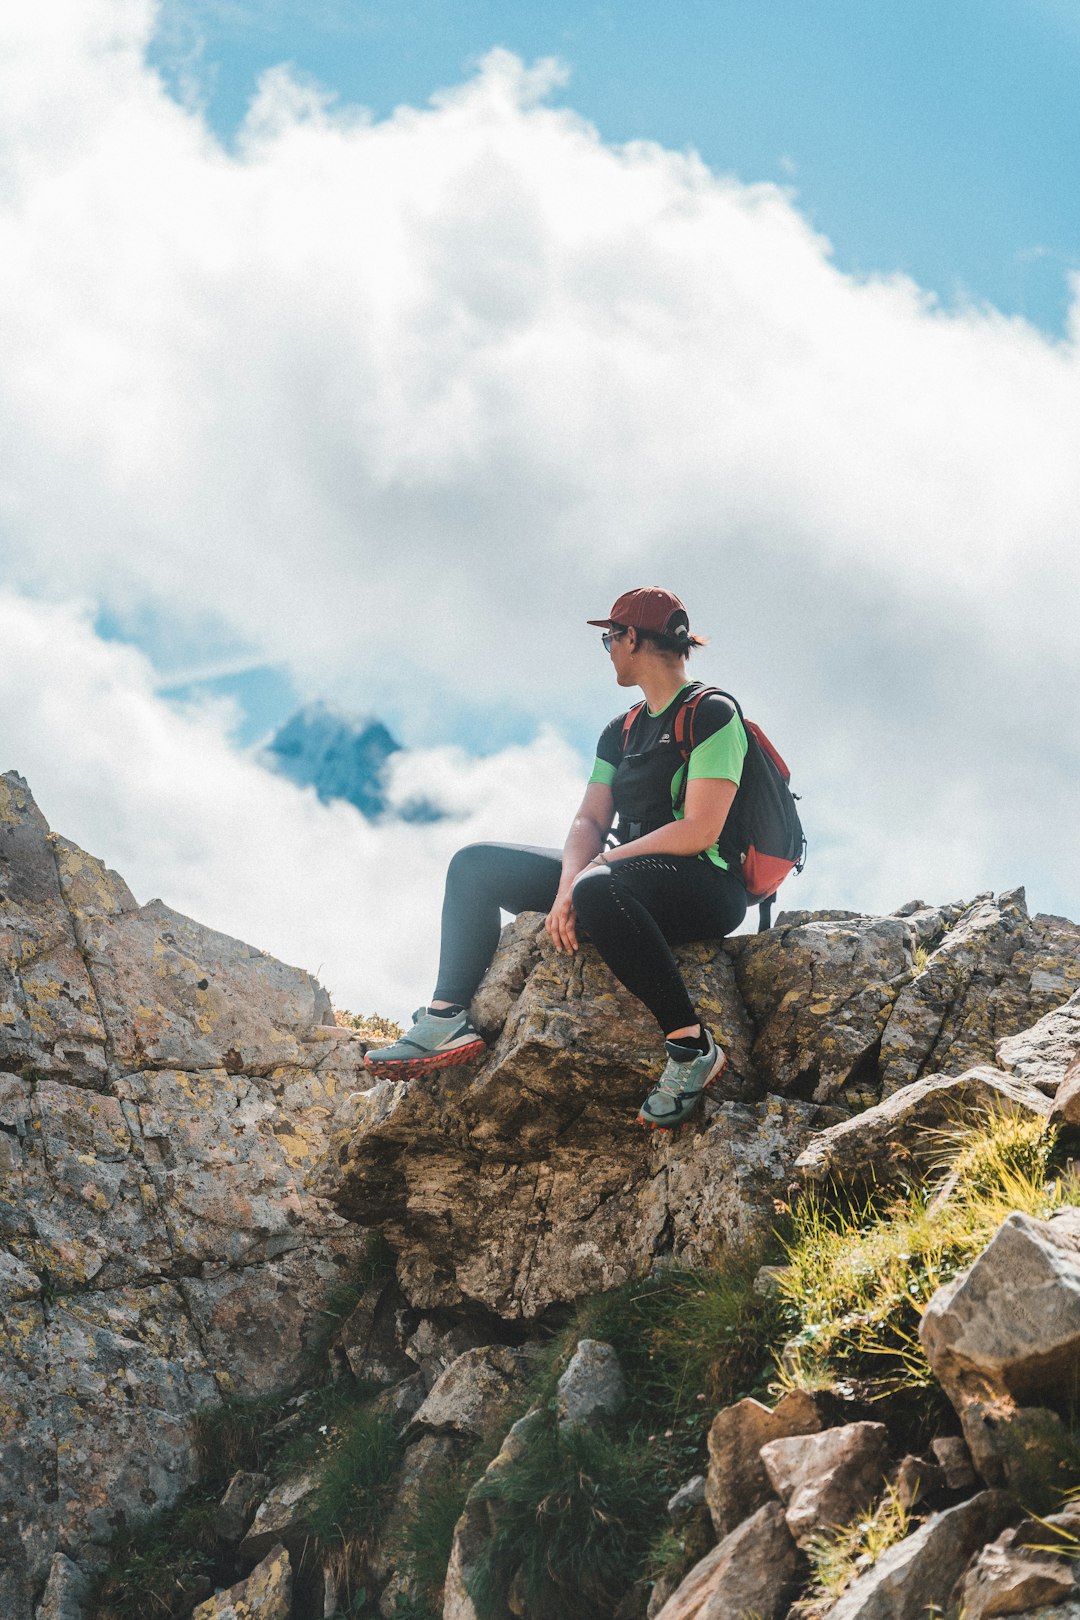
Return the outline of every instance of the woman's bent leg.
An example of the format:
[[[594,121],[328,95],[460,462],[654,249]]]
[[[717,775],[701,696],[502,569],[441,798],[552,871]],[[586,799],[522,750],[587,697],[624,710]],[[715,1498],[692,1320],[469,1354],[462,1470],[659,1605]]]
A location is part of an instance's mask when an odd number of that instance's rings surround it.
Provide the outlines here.
[[[553,850],[502,844],[473,844],[455,853],[448,868],[442,916],[440,964],[433,1000],[468,1006],[496,950],[501,926],[500,912],[549,911],[556,897],[561,874],[561,855]]]
[[[650,1009],[664,1034],[699,1022],[670,946],[700,939],[722,937],[737,928],[746,913],[746,896],[741,882],[733,875],[691,856],[640,856],[589,871],[574,886],[574,904],[579,920],[615,976]]]

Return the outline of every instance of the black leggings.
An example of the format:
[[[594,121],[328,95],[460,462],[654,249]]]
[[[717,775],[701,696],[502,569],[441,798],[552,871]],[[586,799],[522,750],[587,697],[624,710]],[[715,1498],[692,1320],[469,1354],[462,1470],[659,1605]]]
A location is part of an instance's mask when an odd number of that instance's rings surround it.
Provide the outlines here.
[[[670,947],[702,939],[723,937],[737,928],[746,913],[746,890],[734,875],[694,856],[650,855],[625,858],[614,865],[590,868],[575,884],[573,899],[578,921],[614,975],[650,1009],[665,1034],[699,1022]],[[439,975],[433,999],[467,1006],[493,956],[500,933],[500,910],[548,912],[556,899],[561,873],[561,856],[557,851],[502,844],[474,844],[461,849],[451,860],[446,879]]]

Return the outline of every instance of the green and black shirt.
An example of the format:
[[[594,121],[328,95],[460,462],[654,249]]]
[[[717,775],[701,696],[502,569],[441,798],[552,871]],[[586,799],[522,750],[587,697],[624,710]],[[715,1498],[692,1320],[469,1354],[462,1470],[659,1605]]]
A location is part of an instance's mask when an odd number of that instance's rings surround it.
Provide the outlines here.
[[[661,713],[653,715],[644,704],[632,723],[624,750],[622,736],[627,710],[610,721],[599,738],[595,763],[589,781],[612,786],[618,821],[615,836],[623,842],[683,817],[683,809],[675,807],[683,783],[684,763],[673,731],[679,709],[703,683],[688,681]],[[692,725],[695,744],[689,758],[687,779],[725,779],[739,785],[747,748],[746,732],[732,704],[718,693],[711,693],[698,704]],[[716,866],[727,870],[729,864],[714,846],[704,853]]]

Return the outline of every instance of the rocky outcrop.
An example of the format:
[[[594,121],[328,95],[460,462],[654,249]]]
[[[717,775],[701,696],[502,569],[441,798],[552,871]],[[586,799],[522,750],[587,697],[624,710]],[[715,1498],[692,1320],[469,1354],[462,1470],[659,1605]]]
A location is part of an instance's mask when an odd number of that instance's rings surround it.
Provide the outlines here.
[[[1051,1106],[1080,1051],[1080,927],[1026,912],[1022,892],[936,908],[912,903],[889,918],[787,913],[771,933],[685,947],[679,955],[692,994],[730,1056],[721,1088],[690,1127],[671,1137],[637,1131],[633,1118],[663,1059],[656,1029],[590,950],[557,957],[535,916],[511,924],[472,1011],[491,1044],[481,1064],[412,1083],[368,1083],[363,1040],[339,1028],[315,979],[179,915],[158,900],[141,907],[118,876],[47,828],[23,781],[8,775],[0,787],[0,1614],[18,1620],[81,1603],[85,1578],[114,1530],[169,1503],[193,1476],[192,1411],[228,1392],[259,1393],[289,1385],[324,1330],[327,1295],[342,1280],[354,1287],[329,1355],[335,1374],[387,1385],[375,1409],[391,1416],[404,1463],[363,1556],[385,1613],[416,1595],[400,1539],[418,1509],[522,1395],[532,1368],[528,1325],[551,1309],[670,1264],[707,1265],[769,1231],[801,1151],[809,1179],[883,1177],[906,1165],[913,1129],[999,1100],[1044,1116]],[[799,1565],[795,1543],[867,1503],[892,1463],[874,1423],[825,1428],[815,1401],[793,1393],[771,1410],[746,1400],[715,1419],[708,1483],[696,1482],[674,1581],[708,1543],[702,1491],[720,1541],[664,1601],[665,1616],[780,1613]],[[315,1476],[291,1475],[275,1487],[254,1474],[235,1477],[215,1522],[255,1572],[199,1612],[287,1614],[289,1581],[302,1582]],[[885,1560],[851,1614],[904,1613],[896,1584],[914,1556],[944,1577],[1001,1528],[996,1496],[933,1517]],[[621,1376],[611,1348],[585,1339],[544,1416],[559,1444],[598,1440],[577,1426],[617,1424]],[[494,1495],[476,1487],[459,1522],[446,1588],[447,1614],[473,1620],[468,1574],[491,1531]],[[363,1272],[367,1228],[378,1226],[396,1271]],[[531,1434],[529,1416],[514,1425],[488,1473],[512,1466]],[[1037,1385],[1003,1373],[994,1399],[1035,1402]],[[947,1488],[920,1480],[934,1466],[909,1457],[910,1491],[918,1497]],[[319,1603],[334,1607],[335,1571],[322,1572]],[[1031,1434],[1055,1413],[1025,1405]]]
[[[378,1221],[398,1254],[399,1278],[411,1303],[422,1310],[478,1303],[506,1318],[534,1318],[557,1301],[620,1284],[663,1260],[700,1265],[768,1230],[797,1153],[847,1114],[916,1079],[927,1097],[910,1109],[904,1092],[880,1130],[885,1152],[918,1113],[945,1112],[943,1077],[970,1075],[948,1100],[953,1107],[996,1094],[1030,1101],[1034,1089],[1023,1076],[992,1069],[997,1045],[1065,1000],[1080,979],[1080,927],[1057,918],[1027,917],[1022,892],[941,908],[912,906],[889,918],[784,913],[770,933],[684,948],[679,954],[688,985],[730,1056],[721,1091],[690,1130],[643,1139],[633,1120],[663,1056],[649,1017],[588,948],[569,959],[554,953],[537,917],[511,923],[472,1010],[492,1049],[472,1071],[445,1071],[420,1085],[378,1083],[358,1102],[354,1129],[341,1143],[343,1181],[336,1198],[341,1212],[360,1224]]]
[[[335,1029],[326,995],[309,975],[182,917],[157,901],[140,908],[121,879],[48,828],[21,778],[0,776],[0,1413],[0,1610],[7,1620],[29,1620],[57,1551],[84,1562],[122,1525],[170,1502],[194,1474],[189,1415],[227,1390],[257,1393],[294,1378],[329,1289],[354,1269],[366,1241],[308,1184],[354,1089],[364,1046]]]

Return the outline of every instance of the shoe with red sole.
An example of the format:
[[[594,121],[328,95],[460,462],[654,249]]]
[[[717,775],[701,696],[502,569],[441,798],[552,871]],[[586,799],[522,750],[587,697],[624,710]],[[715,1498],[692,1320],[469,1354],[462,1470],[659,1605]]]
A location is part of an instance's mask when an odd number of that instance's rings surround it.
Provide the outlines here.
[[[472,1025],[466,1010],[450,1017],[439,1017],[424,1007],[414,1012],[412,1027],[408,1033],[392,1045],[371,1050],[365,1056],[365,1066],[381,1078],[410,1079],[441,1068],[463,1064],[479,1057],[486,1049],[486,1044]]]

